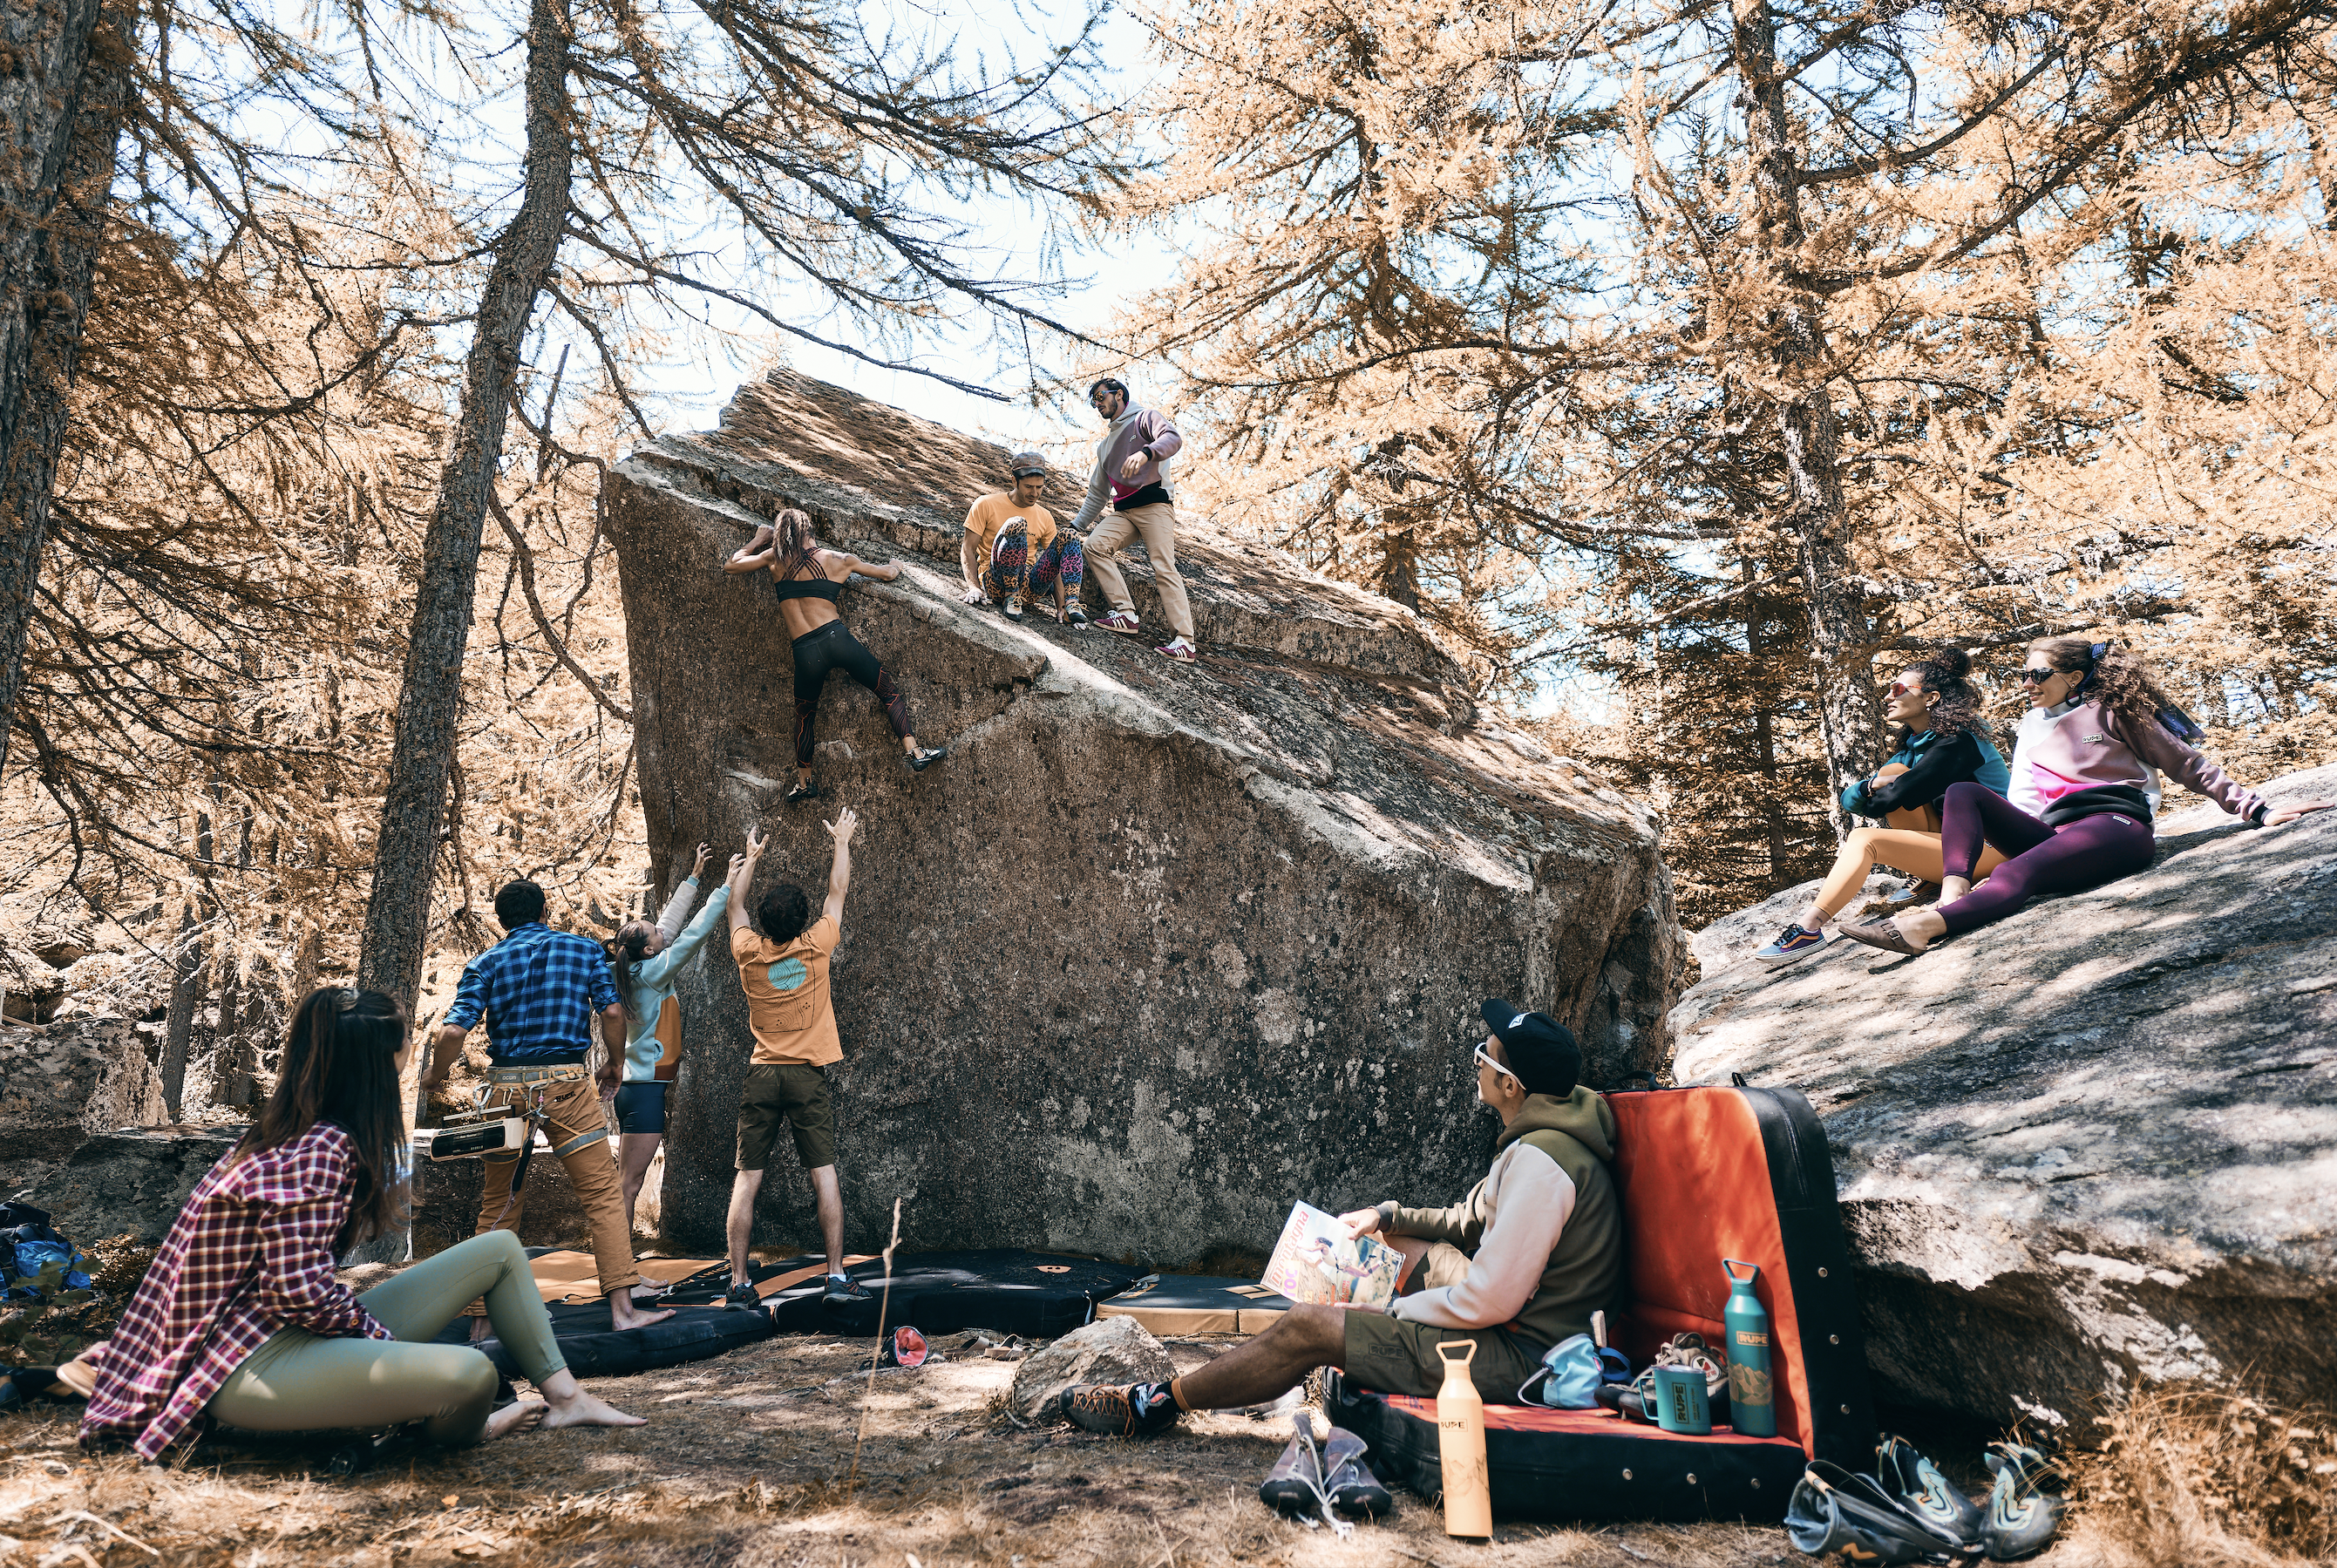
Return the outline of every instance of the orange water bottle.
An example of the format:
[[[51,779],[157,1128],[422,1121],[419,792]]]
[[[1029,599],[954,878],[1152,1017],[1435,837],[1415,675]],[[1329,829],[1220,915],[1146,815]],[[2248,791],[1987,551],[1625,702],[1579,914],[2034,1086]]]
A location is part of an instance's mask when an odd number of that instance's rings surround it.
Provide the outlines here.
[[[1437,1351],[1445,1363],[1444,1380],[1437,1395],[1437,1419],[1442,1466],[1445,1530],[1450,1536],[1484,1540],[1491,1535],[1491,1517],[1482,1403],[1470,1372],[1478,1347],[1474,1340],[1440,1342]]]

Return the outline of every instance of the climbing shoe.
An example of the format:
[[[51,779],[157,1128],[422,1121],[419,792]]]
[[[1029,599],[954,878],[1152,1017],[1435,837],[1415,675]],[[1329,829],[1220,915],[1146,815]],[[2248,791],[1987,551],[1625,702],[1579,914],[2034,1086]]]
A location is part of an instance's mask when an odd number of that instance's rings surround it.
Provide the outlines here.
[[[1024,604],[1022,597],[1019,594],[1010,596],[1005,602],[1002,611],[1009,619],[1019,622],[1024,618]]]
[[[1970,1550],[1981,1545],[1981,1525],[1986,1513],[1943,1476],[1928,1458],[1902,1438],[1889,1436],[1878,1447],[1876,1472],[1885,1492],[1935,1529],[1952,1536]]]
[[[1061,618],[1064,624],[1074,628],[1085,628],[1090,623],[1083,609],[1075,604],[1067,607]]]
[[[1873,1477],[1853,1473],[1835,1464],[1820,1460],[1810,1462],[1790,1499],[1785,1523],[1789,1542],[1800,1552],[1814,1557],[1839,1551],[1854,1563],[1885,1565],[1941,1561],[1968,1551],[1896,1503]]]
[[[1320,1501],[1327,1502],[1328,1493],[1323,1483],[1320,1455],[1315,1445],[1310,1412],[1303,1408],[1294,1413],[1294,1436],[1257,1491],[1260,1500],[1278,1512],[1302,1518],[1315,1514]]]
[[[1153,1436],[1168,1430],[1181,1414],[1167,1382],[1130,1385],[1081,1385],[1070,1388],[1060,1397],[1059,1410],[1063,1419],[1086,1430],[1120,1437]]]
[[[1374,1519],[1384,1517],[1393,1509],[1393,1495],[1362,1460],[1368,1445],[1354,1433],[1334,1426],[1322,1454],[1322,1465],[1325,1474],[1325,1487],[1333,1508],[1341,1514]]]
[[[791,804],[816,799],[820,796],[821,792],[816,783],[800,780],[783,795],[783,803]]]
[[[948,747],[938,747],[904,754],[905,765],[912,772],[920,773],[932,765],[944,759],[948,754]]]
[[[869,1300],[871,1294],[865,1287],[845,1274],[831,1274],[826,1276],[823,1300],[827,1305],[844,1305]]]
[[[1810,930],[1796,924],[1788,924],[1776,939],[1753,954],[1755,961],[1771,968],[1782,967],[1822,950],[1827,940],[1822,931]]]
[[[721,1304],[726,1307],[742,1307],[759,1310],[760,1301],[754,1282],[748,1281],[733,1281],[725,1293]]]
[[[2041,1481],[2052,1467],[2037,1449],[2007,1442],[1991,1444],[1985,1461],[1996,1476],[1978,1537],[1990,1561],[2010,1562],[2031,1555],[2048,1544],[2054,1536],[2064,1504],[2062,1499],[2040,1490]]]

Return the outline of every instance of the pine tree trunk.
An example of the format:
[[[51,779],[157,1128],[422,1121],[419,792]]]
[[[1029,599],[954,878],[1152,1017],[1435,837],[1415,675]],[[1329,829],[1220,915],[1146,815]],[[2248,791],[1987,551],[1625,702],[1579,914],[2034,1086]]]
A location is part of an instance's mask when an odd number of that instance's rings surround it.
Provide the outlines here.
[[[101,241],[119,136],[131,95],[131,56],[114,13],[102,16],[98,0],[44,0],[7,7],[0,29],[14,63],[0,80],[0,137],[10,138],[0,161],[0,763],[5,761],[33,610],[77,345],[88,309],[94,257]]]
[[[364,927],[358,983],[413,1006],[417,998],[436,852],[461,710],[463,662],[472,615],[483,524],[503,449],[506,414],[528,324],[554,262],[570,207],[571,149],[565,87],[570,45],[567,17],[558,0],[533,0],[528,37],[526,172],[521,209],[498,239],[466,365],[457,427],[427,535],[396,718],[394,749],[376,842],[373,882]]]
[[[1788,486],[1786,526],[1797,541],[1820,690],[1821,735],[1830,767],[1829,813],[1839,833],[1848,829],[1834,795],[1871,766],[1883,731],[1870,662],[1877,636],[1850,550],[1849,522],[1840,470],[1838,423],[1828,388],[1822,300],[1795,279],[1796,257],[1806,239],[1798,202],[1799,167],[1785,83],[1778,73],[1775,21],[1766,0],[1734,0],[1734,52],[1745,105],[1754,206],[1753,247],[1782,287],[1770,318],[1772,368],[1790,393],[1776,404]]]

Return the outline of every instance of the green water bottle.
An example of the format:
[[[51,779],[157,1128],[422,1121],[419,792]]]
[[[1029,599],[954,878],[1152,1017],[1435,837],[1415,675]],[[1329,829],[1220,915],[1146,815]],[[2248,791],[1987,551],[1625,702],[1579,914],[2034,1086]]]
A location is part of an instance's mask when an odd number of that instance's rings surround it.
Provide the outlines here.
[[[1757,1265],[1724,1258],[1724,1269],[1732,1289],[1725,1310],[1732,1428],[1738,1435],[1773,1437],[1777,1432],[1771,1368],[1770,1319],[1754,1290],[1762,1272]]]

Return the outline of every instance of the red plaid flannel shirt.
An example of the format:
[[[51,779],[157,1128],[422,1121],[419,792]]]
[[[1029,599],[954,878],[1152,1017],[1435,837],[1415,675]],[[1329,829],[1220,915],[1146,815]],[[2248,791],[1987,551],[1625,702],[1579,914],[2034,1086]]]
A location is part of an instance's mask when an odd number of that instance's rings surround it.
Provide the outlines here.
[[[351,1139],[337,1125],[319,1122],[299,1139],[238,1161],[231,1153],[198,1183],[109,1341],[88,1356],[97,1375],[81,1428],[83,1440],[131,1437],[142,1459],[153,1462],[189,1427],[237,1367],[278,1329],[294,1326],[322,1337],[396,1338],[337,1280],[331,1243],[347,1213],[354,1176]]]

